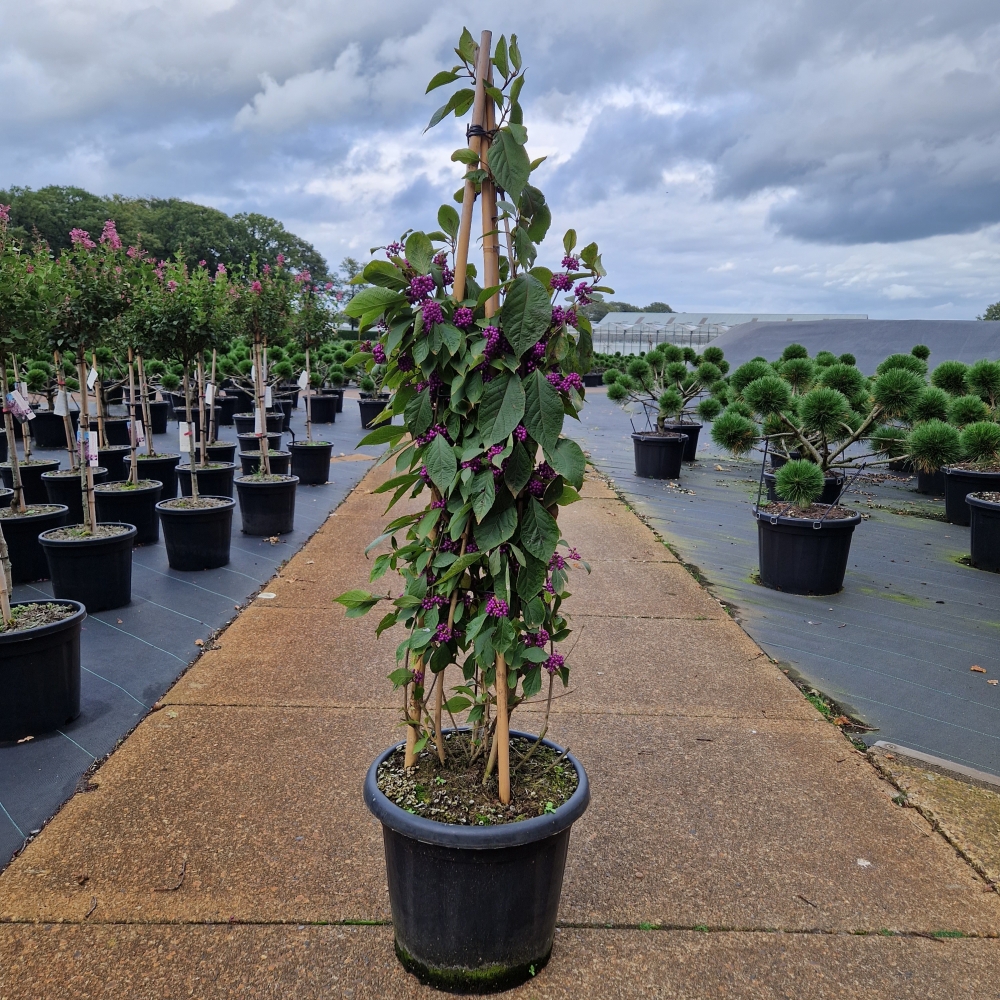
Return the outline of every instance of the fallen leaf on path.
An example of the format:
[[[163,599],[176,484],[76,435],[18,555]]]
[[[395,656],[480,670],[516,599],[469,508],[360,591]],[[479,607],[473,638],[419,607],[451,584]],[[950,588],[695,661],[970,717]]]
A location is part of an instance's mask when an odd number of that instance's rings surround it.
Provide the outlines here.
[[[30,735],[16,741],[18,744],[25,743],[34,739],[34,737]]]
[[[851,722],[850,718],[845,715],[840,715],[832,720],[832,724],[841,726],[850,724]]]
[[[197,646],[203,646],[205,642],[201,639],[196,639],[193,643]]]
[[[987,683],[994,686],[1000,683],[997,679],[988,679]]]
[[[970,666],[970,672],[974,672],[986,674],[987,672],[985,669],[977,665]]]
[[[866,859],[862,858],[858,858],[856,861],[856,865],[863,868],[867,868],[872,866],[872,862]]]

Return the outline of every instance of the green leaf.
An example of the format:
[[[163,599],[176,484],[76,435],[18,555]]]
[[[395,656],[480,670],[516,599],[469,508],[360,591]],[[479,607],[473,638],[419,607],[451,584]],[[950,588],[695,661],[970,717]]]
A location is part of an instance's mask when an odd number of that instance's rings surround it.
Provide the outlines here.
[[[548,156],[543,156],[535,159],[531,161],[530,166],[530,172],[532,172],[546,160]]]
[[[412,677],[412,672],[407,668],[399,668],[389,673],[388,678],[396,688],[408,683]]]
[[[424,455],[424,464],[433,483],[442,492],[446,491],[451,485],[457,472],[457,460],[453,449],[448,443],[444,436],[439,434],[431,442]]]
[[[424,94],[428,93],[433,90],[459,79],[459,75],[452,71],[441,71],[434,76],[428,84]]]
[[[548,293],[543,285],[533,275],[523,274],[515,279],[509,287],[501,312],[501,319],[503,330],[517,357],[521,357],[546,333],[551,322],[552,309]]]
[[[530,269],[533,265],[537,256],[537,251],[526,229],[520,225],[515,228],[514,235],[514,248],[517,259],[521,262],[524,267]]]
[[[548,451],[556,447],[562,429],[564,414],[562,398],[540,370],[537,369],[525,378],[525,401],[524,424],[532,438],[539,443]]]
[[[521,56],[517,43],[517,35],[512,33],[509,46],[509,55],[510,61],[516,72],[519,71],[522,63]]]
[[[460,574],[470,566],[481,560],[481,553],[477,552],[466,554],[457,559],[440,578],[438,582],[441,583],[451,578]]]
[[[469,698],[461,696],[456,696],[444,702],[444,707],[450,714],[454,714],[463,711],[472,705],[472,702]]]
[[[474,99],[474,91],[469,89],[461,89],[454,92],[447,103],[436,110],[432,116],[425,130],[432,128],[445,118],[450,112],[464,113],[472,103]]]
[[[529,553],[547,565],[559,541],[560,534],[557,522],[536,499],[531,498],[530,502],[524,509],[521,525],[520,538],[522,547]]]
[[[527,565],[518,572],[516,590],[519,597],[526,602],[530,600],[540,593],[545,583],[547,568],[547,563],[528,555],[527,560]]]
[[[489,299],[491,298],[500,290],[501,286],[491,286],[481,290],[477,298],[477,308],[482,308]]]
[[[522,419],[525,405],[525,393],[518,374],[504,374],[493,380],[485,387],[482,400],[479,406],[479,429],[483,437],[483,446],[487,447],[507,438]]]
[[[480,158],[478,153],[467,147],[460,147],[452,153],[450,159],[455,162],[461,162],[471,166],[479,163]],[[450,233],[450,234],[454,239],[455,233]]]
[[[509,125],[512,136],[518,144],[523,146],[527,142],[528,136],[527,129],[523,125],[515,124]]]
[[[536,243],[542,242],[551,224],[551,212],[547,204],[543,204],[538,212],[531,217],[531,222],[527,229],[527,233],[531,240]]]
[[[473,481],[473,488],[476,492],[473,502],[473,512],[478,523],[482,521],[492,508],[495,500],[495,482],[492,471],[488,470],[477,475]]]
[[[439,208],[437,218],[440,226],[452,239],[456,238],[459,227],[460,221],[459,215],[456,209],[448,205],[443,205]]]
[[[431,401],[429,389],[425,389],[410,400],[405,409],[404,414],[406,426],[414,437],[418,437],[426,432],[432,424],[433,418],[433,405]]]
[[[351,299],[344,312],[349,316],[357,318],[372,310],[377,309],[381,312],[391,304],[403,303],[406,299],[400,294],[379,286],[370,286],[362,289]]]
[[[494,50],[493,63],[505,79],[509,74],[508,52],[506,38],[502,34]]]
[[[425,274],[429,273],[434,251],[433,244],[425,233],[417,231],[410,234],[406,241],[405,248],[406,257],[412,267],[420,274]]]
[[[386,424],[375,429],[363,438],[357,446],[374,445],[390,442],[395,443],[405,434],[407,429],[404,427]]]
[[[500,130],[490,147],[487,160],[491,171],[500,187],[504,189],[511,198],[516,201],[528,179],[531,170],[529,158],[523,146],[518,143],[511,131],[511,125]]]
[[[458,92],[459,100],[455,101],[454,111],[455,117],[461,117],[467,112],[474,102],[474,90],[463,90]]]
[[[455,326],[446,323],[437,327],[440,332],[442,339],[450,354],[455,355],[458,351],[461,345],[462,334]]]
[[[513,505],[499,510],[493,510],[475,529],[476,543],[481,551],[490,550],[509,540],[513,535],[517,527],[517,510]]]
[[[579,490],[582,486],[586,463],[585,457],[579,446],[569,438],[561,438],[554,449],[546,449],[546,457],[550,465],[567,480],[570,484]]]
[[[516,496],[527,485],[533,470],[533,463],[522,443],[518,442],[514,446],[512,452],[509,457],[504,475],[505,481],[512,494]]]
[[[398,290],[406,289],[408,283],[398,268],[388,261],[375,260],[368,263],[363,272],[365,280],[369,283]]]
[[[374,597],[371,593],[358,589],[354,589],[346,592],[335,598],[334,602],[349,608],[358,605],[368,603],[377,602],[378,598]]]
[[[473,37],[467,28],[463,27],[458,47],[456,51],[460,58],[467,63],[474,63],[476,55],[476,44]]]
[[[563,240],[564,251],[567,255],[571,254],[577,243],[577,233],[573,228],[566,231]]]
[[[581,499],[580,494],[573,487],[566,483],[564,483],[559,497],[556,502],[558,506],[566,506]]]

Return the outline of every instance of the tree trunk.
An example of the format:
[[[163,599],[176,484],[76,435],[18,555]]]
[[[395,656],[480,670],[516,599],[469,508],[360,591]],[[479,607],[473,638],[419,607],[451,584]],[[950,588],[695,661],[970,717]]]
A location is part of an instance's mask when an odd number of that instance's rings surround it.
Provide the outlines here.
[[[311,419],[311,402],[312,390],[311,379],[310,356],[310,351],[307,345],[305,349],[307,385],[305,391],[306,431],[306,438],[307,442],[312,442],[311,432],[312,428]]]
[[[183,374],[184,378],[185,412],[187,425],[189,466],[191,479],[192,499],[199,496],[196,468],[194,435],[192,429],[192,411],[191,388],[189,376],[189,362],[185,360]]]
[[[147,453],[150,457],[155,454],[152,430],[151,413],[149,403],[148,383],[145,376],[143,359],[141,353],[137,353],[137,360],[141,402],[144,424],[146,429]]]
[[[3,407],[5,429],[8,445],[8,449],[14,495],[12,506],[16,505],[18,511],[23,514],[26,509],[21,482],[16,445],[16,436],[13,424],[13,418],[8,400],[9,386],[5,356],[0,356],[0,379],[2,379]]]
[[[91,432],[89,428],[89,400],[86,388],[86,369],[84,353],[81,348],[77,361],[78,378],[81,386],[80,413],[80,468],[84,523],[86,531],[91,532],[96,524],[96,506],[94,492],[93,474],[89,459],[89,445]]]
[[[129,346],[128,351],[129,406],[131,413],[131,418],[129,422],[130,430],[130,467],[129,482],[136,486],[138,482],[136,411],[136,389],[133,362],[133,350]]]
[[[92,362],[93,368],[97,376],[94,386],[96,411],[98,427],[98,442],[99,448],[107,448],[108,446],[104,421],[105,419],[103,400],[103,387],[97,366],[96,353],[92,352]]]
[[[58,398],[63,400],[66,412],[63,416],[64,429],[66,438],[67,449],[70,461],[70,468],[75,470],[77,466],[77,450],[73,432],[69,403],[69,397],[66,388],[60,352],[56,351],[53,355],[57,370]]]

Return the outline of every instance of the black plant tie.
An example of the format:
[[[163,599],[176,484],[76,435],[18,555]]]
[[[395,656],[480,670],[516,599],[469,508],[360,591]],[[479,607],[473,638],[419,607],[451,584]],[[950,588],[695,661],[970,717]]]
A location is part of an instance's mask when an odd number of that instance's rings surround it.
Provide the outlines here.
[[[500,129],[487,130],[478,124],[471,124],[467,126],[466,133],[467,140],[476,137],[485,138],[492,142],[492,141]]]

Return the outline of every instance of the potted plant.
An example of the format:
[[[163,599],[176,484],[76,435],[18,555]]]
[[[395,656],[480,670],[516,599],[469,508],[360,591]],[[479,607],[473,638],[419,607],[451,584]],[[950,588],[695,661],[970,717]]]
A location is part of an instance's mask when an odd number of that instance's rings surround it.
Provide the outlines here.
[[[973,567],[994,572],[1000,572],[1000,491],[993,490],[970,493],[966,495],[966,502],[969,507],[970,519],[970,562]]]
[[[250,535],[263,536],[273,536],[293,531],[296,490],[299,480],[293,475],[258,470],[238,477],[235,482],[240,504],[243,532]]]
[[[35,410],[35,418],[28,427],[38,449],[53,449],[66,448],[71,455],[75,453],[75,433],[80,411],[74,408],[68,392],[80,389],[75,378],[75,366],[68,359],[64,360],[55,351],[52,364],[43,358],[36,357],[28,363],[26,378],[28,390],[46,396],[47,409]]]
[[[968,424],[960,433],[959,440],[963,461],[948,465],[943,469],[945,477],[945,511],[948,522],[960,525],[970,525],[970,508],[966,501],[969,493],[994,492],[1000,491],[1000,425],[988,420]]]
[[[576,233],[567,232],[558,273],[536,265],[537,246],[547,233],[549,214],[542,192],[529,183],[531,168],[518,98],[523,80],[516,38],[501,38],[491,59],[491,34],[484,31],[479,50],[466,30],[459,44],[460,70],[435,77],[432,86],[470,76],[475,88],[458,92],[433,120],[472,109],[469,147],[454,154],[471,168],[465,176],[462,217],[448,205],[437,216],[443,232],[411,232],[363,270],[367,283],[346,308],[365,332],[377,323],[370,350],[355,356],[367,374],[381,366],[391,399],[362,444],[388,443],[385,458],[399,473],[379,488],[395,501],[406,495],[423,497],[423,510],[396,518],[385,527],[394,549],[375,560],[373,581],[391,569],[402,576],[405,592],[394,598],[356,589],[337,598],[351,616],[364,614],[384,599],[391,605],[377,632],[400,623],[406,631],[390,681],[404,691],[406,740],[382,753],[368,770],[365,801],[383,826],[396,951],[404,966],[442,988],[483,992],[500,989],[534,974],[549,958],[571,825],[588,805],[586,772],[570,754],[546,740],[547,716],[537,737],[510,730],[511,710],[567,679],[569,668],[554,644],[567,640],[567,572],[579,556],[561,547],[558,508],[577,499],[586,463],[578,444],[562,436],[564,415],[576,415],[585,400],[579,372],[590,367],[590,325],[576,309],[604,273],[594,243],[575,253]],[[476,188],[483,199],[484,289],[475,283],[467,258]],[[460,805],[440,807],[458,785],[464,789]],[[544,780],[533,798],[525,781]],[[570,292],[570,303],[553,305],[560,292]]]

